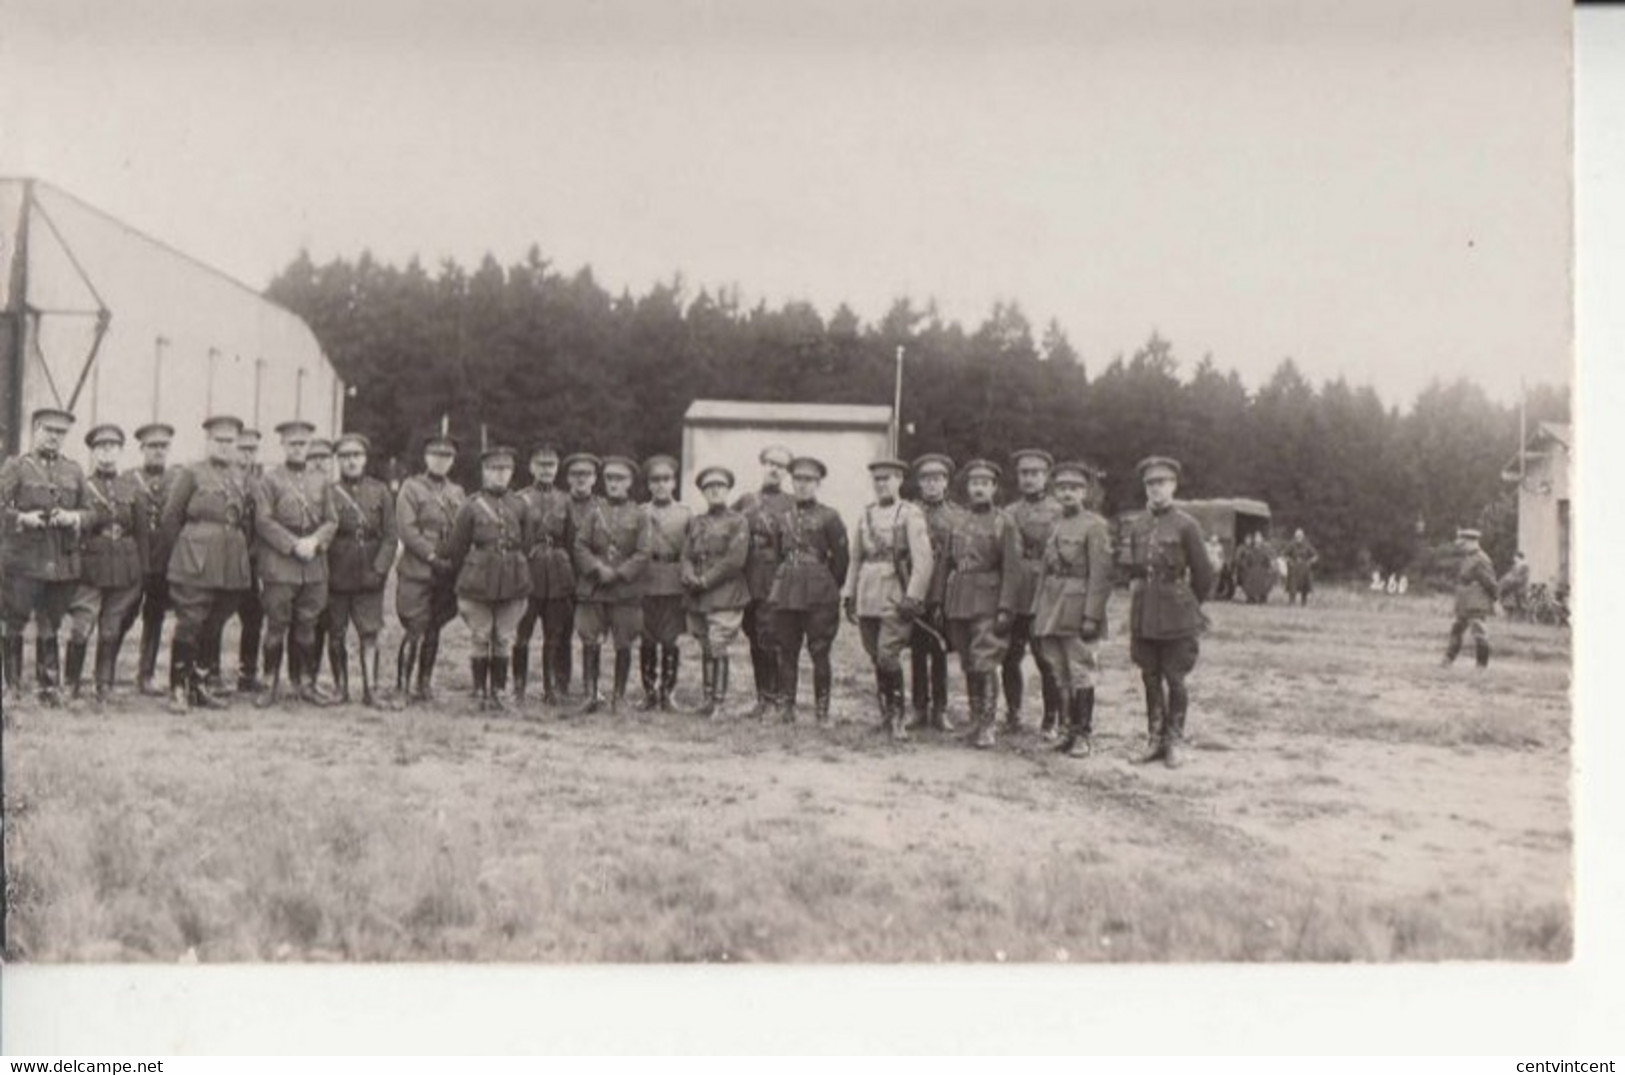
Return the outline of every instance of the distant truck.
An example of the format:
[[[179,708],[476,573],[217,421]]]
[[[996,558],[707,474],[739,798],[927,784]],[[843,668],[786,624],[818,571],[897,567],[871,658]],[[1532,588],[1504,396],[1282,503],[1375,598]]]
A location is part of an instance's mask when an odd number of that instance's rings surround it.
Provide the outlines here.
[[[129,434],[142,424],[160,419],[175,426],[174,463],[202,458],[204,442],[200,424],[210,413],[232,413],[261,430],[294,417],[310,420],[324,435],[342,431],[344,387],[306,322],[245,284],[156,240],[41,180],[0,178],[0,453],[13,454],[28,445],[27,417],[39,407],[64,407],[79,418],[68,454],[84,459],[80,438],[94,423],[115,422]],[[137,457],[127,448],[126,466]]]

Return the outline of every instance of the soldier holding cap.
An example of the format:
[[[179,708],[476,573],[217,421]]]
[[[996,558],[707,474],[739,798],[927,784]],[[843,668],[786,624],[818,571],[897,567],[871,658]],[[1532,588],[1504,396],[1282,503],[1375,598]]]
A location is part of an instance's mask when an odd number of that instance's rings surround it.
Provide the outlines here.
[[[679,668],[679,641],[686,628],[686,598],[681,576],[682,551],[692,511],[674,499],[678,462],[668,455],[655,455],[645,463],[644,474],[652,498],[643,507],[648,518],[651,556],[642,581],[642,631],[639,654],[641,678],[644,694],[640,709],[670,711]]]
[[[72,697],[79,698],[90,635],[94,629],[97,642],[94,676],[96,702],[105,702],[112,692],[123,625],[141,598],[144,564],[148,558],[149,520],[140,483],[134,476],[117,472],[118,455],[124,444],[124,433],[117,425],[105,424],[93,428],[84,440],[91,450],[94,468],[86,484],[90,506],[81,541],[81,577],[72,603],[74,611],[66,660],[66,678]]]
[[[335,451],[340,479],[330,486],[336,513],[336,529],[328,551],[328,611],[331,623],[328,652],[341,702],[350,701],[347,635],[351,622],[356,626],[363,704],[370,707],[380,705],[378,638],[383,628],[383,593],[398,551],[394,498],[384,483],[365,474],[371,444],[362,433],[346,433],[338,439]]]
[[[530,544],[526,530],[529,515],[525,501],[509,488],[517,455],[512,448],[492,447],[481,453],[482,487],[462,503],[441,554],[455,574],[458,610],[470,632],[474,689],[481,709],[502,710],[513,632],[525,608],[532,586],[526,554]]]
[[[575,579],[571,553],[569,494],[554,486],[560,463],[559,451],[548,444],[532,450],[529,466],[533,482],[519,493],[530,516],[527,529],[531,545],[528,554],[532,587],[525,611],[516,628],[512,658],[515,701],[523,702],[528,684],[530,641],[539,620],[542,630],[541,661],[544,705],[557,706],[561,689],[567,690],[571,657],[571,632],[574,610]]]
[[[804,639],[812,661],[816,720],[821,724],[829,724],[832,681],[830,652],[840,625],[840,589],[850,564],[850,549],[845,526],[836,510],[817,501],[817,491],[828,469],[819,459],[799,456],[789,464],[794,500],[792,510],[774,525],[775,555],[778,565],[768,602],[773,612],[772,637],[779,650],[779,671],[774,685],[783,720],[794,723],[800,653]]]
[[[163,622],[168,610],[167,564],[157,559],[157,537],[162,509],[179,470],[168,465],[168,455],[176,430],[166,423],[151,423],[136,429],[135,438],[141,447],[142,465],[125,473],[137,483],[141,496],[141,507],[149,540],[144,551],[142,592],[138,604],[127,611],[123,632],[127,634],[138,616],[141,622],[137,679],[139,692],[144,695],[163,694],[154,684],[162,634]]]
[[[942,454],[926,454],[913,461],[914,476],[920,491],[919,507],[924,514],[931,543],[935,568],[926,598],[924,621],[932,630],[914,627],[909,644],[911,663],[911,695],[914,727],[928,726],[943,731],[953,731],[953,726],[947,715],[947,651],[944,644],[947,622],[943,612],[948,545],[963,510],[947,497],[947,492],[954,465],[951,458]]]
[[[770,445],[759,453],[762,475],[760,488],[739,498],[734,507],[745,516],[750,531],[751,543],[745,577],[752,597],[744,612],[743,629],[749,643],[757,702],[753,717],[759,719],[779,705],[780,648],[772,636],[774,618],[770,598],[778,568],[779,527],[793,511],[794,499],[784,487],[792,457],[790,450],[782,445]]]
[[[463,489],[448,477],[458,445],[454,439],[445,435],[433,435],[423,440],[424,472],[405,479],[396,500],[397,531],[404,548],[399,564],[396,599],[397,615],[405,631],[397,659],[397,691],[421,701],[432,701],[432,677],[438,653],[441,629],[457,615],[455,579],[438,550],[448,533],[465,497]]]
[[[5,671],[16,697],[22,693],[23,635],[31,616],[36,622],[35,670],[41,701],[50,706],[60,705],[61,672],[58,633],[80,577],[79,535],[88,517],[86,480],[80,466],[62,456],[63,443],[75,419],[71,413],[55,408],[41,408],[31,415],[31,450],[0,465],[0,530],[7,538],[3,554],[4,591],[0,595],[0,628],[4,634]]]
[[[289,677],[302,701],[327,706],[333,700],[317,684],[320,660],[315,624],[328,605],[327,549],[337,531],[337,514],[329,482],[306,462],[315,426],[302,420],[291,420],[276,426],[285,454],[284,464],[265,473],[254,486],[256,549],[266,620],[264,667],[268,681],[255,704],[264,707],[278,700],[284,639],[287,643]]]
[[[750,524],[742,513],[727,507],[727,498],[735,483],[734,474],[724,466],[703,467],[695,480],[706,501],[706,512],[694,516],[687,525],[681,558],[680,583],[688,595],[687,628],[700,644],[702,654],[703,716],[714,717],[721,714],[728,690],[732,647],[740,632],[744,610],[751,600],[745,573],[751,545]]]
[[[1462,649],[1465,634],[1471,633],[1474,640],[1476,664],[1479,669],[1487,668],[1492,653],[1485,621],[1492,614],[1498,591],[1498,585],[1492,561],[1480,546],[1481,532],[1475,529],[1458,529],[1457,546],[1462,556],[1457,569],[1454,615],[1443,663],[1447,667],[1453,664]]]
[[[192,707],[218,708],[224,705],[208,690],[199,658],[202,644],[217,637],[249,586],[252,503],[237,457],[237,438],[244,424],[232,416],[216,416],[204,421],[208,458],[180,469],[161,513],[158,560],[167,564],[170,601],[175,623],[171,645],[170,685],[171,709],[182,714]]]
[[[969,506],[957,517],[944,554],[944,608],[950,640],[961,659],[977,747],[986,748],[995,745],[996,693],[994,678],[1001,666],[1008,646],[1009,625],[1013,622],[1019,582],[1020,534],[1012,518],[995,507],[994,500],[1002,473],[997,464],[984,460],[973,460],[963,470]]]
[[[1111,541],[1106,520],[1083,506],[1091,485],[1091,469],[1083,463],[1062,463],[1052,470],[1052,484],[1061,509],[1045,546],[1033,609],[1032,635],[1055,679],[1062,719],[1068,727],[1060,748],[1075,757],[1087,757],[1090,752],[1096,692],[1094,677],[1097,666],[1094,645],[1105,633],[1107,603],[1112,585]]]
[[[1199,637],[1208,623],[1200,607],[1213,591],[1214,571],[1204,549],[1200,525],[1173,504],[1181,469],[1179,462],[1161,455],[1142,460],[1137,468],[1146,490],[1147,511],[1129,527],[1129,563],[1131,576],[1130,657],[1141,672],[1146,698],[1149,750],[1140,760],[1141,764],[1162,759],[1169,768],[1178,768],[1188,706],[1187,678],[1199,656]]]
[[[1010,642],[1002,667],[1007,726],[1012,730],[1019,729],[1024,690],[1022,664],[1031,639],[1032,607],[1044,548],[1061,507],[1048,490],[1049,473],[1054,461],[1050,453],[1037,449],[1026,449],[1013,454],[1020,498],[1005,508],[1006,512],[1017,526],[1022,556],[1016,566],[1016,591],[1014,617],[1008,628]],[[1059,721],[1059,702],[1052,673],[1043,656],[1035,648],[1032,655],[1039,670],[1044,712],[1040,730],[1051,737],[1056,734]]]
[[[575,627],[583,643],[583,672],[587,703],[583,712],[594,713],[602,706],[599,682],[601,648],[604,638],[613,636],[615,657],[611,710],[617,712],[624,698],[631,667],[632,649],[642,635],[642,581],[649,562],[651,541],[649,519],[641,506],[631,501],[630,492],[638,467],[630,458],[611,455],[602,461],[606,499],[594,508],[576,534],[573,548],[578,584]]]
[[[573,586],[571,594],[571,624],[574,631],[580,608],[574,596],[582,584],[575,570],[574,546],[577,535],[583,531],[594,514],[601,510],[605,499],[595,491],[603,464],[597,455],[587,452],[577,452],[565,459],[568,498],[566,505],[567,515],[566,548],[569,553]],[[571,676],[570,647],[565,643],[561,658],[561,676],[557,676],[556,688],[562,698],[568,695]],[[589,643],[582,639],[582,659],[585,663]]]

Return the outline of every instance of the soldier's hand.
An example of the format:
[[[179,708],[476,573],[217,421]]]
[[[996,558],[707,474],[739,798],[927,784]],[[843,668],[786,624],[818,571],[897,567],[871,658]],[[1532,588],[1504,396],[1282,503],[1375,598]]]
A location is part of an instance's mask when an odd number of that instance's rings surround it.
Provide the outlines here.
[[[17,520],[19,527],[25,530],[34,530],[43,528],[46,524],[43,511],[36,510],[32,511],[19,513]]]
[[[906,622],[913,622],[922,616],[924,609],[919,601],[906,595],[898,601],[898,615]]]
[[[859,623],[855,597],[848,596],[843,599],[842,605],[844,616],[849,623],[856,625]]]
[[[993,631],[995,635],[1001,638],[1007,637],[1010,633],[1013,625],[1013,616],[1008,610],[1001,610],[996,613],[993,624]]]
[[[1080,625],[1079,637],[1086,642],[1092,642],[1098,640],[1101,635],[1101,623],[1093,618],[1085,618]]]

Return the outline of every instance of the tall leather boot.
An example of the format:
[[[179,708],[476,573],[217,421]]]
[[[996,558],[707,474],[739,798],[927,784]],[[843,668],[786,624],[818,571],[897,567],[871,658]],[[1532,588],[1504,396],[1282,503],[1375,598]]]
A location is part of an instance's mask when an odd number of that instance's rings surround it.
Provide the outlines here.
[[[509,656],[493,656],[490,660],[489,708],[496,712],[506,711],[505,695],[508,685]]]
[[[265,709],[280,701],[284,650],[282,639],[272,639],[265,643],[263,651],[263,666],[264,674],[260,690],[256,695],[254,701],[255,708]]]
[[[614,658],[611,706],[611,713],[618,713],[624,700],[631,670],[632,654],[630,649],[615,648]]]
[[[190,688],[191,706],[196,709],[208,709],[219,710],[228,708],[228,703],[215,694],[208,679],[208,670],[195,659],[191,663]]]
[[[644,695],[637,707],[640,711],[655,710],[659,706],[658,679],[659,653],[655,645],[646,641],[639,644],[639,663],[640,677]],[[617,676],[620,658],[618,650],[617,661]]]
[[[725,705],[728,693],[730,673],[730,659],[726,656],[714,659],[713,679],[714,705],[713,716],[720,717],[725,716]]]
[[[121,645],[120,638],[100,638],[97,645],[94,671],[95,687],[95,699],[98,704],[104,704],[111,698],[115,681],[118,656]]]
[[[528,680],[530,648],[528,641],[522,643],[516,641],[511,651],[513,678],[513,696],[516,703],[523,704],[528,686]],[[546,662],[544,658],[544,678]]]
[[[911,688],[912,716],[908,725],[910,729],[924,728],[929,724],[931,704],[929,656],[924,641],[910,647],[909,679]],[[917,639],[922,633],[916,632]]]
[[[258,618],[244,611],[240,620],[242,627],[239,639],[239,660],[237,676],[237,688],[239,692],[252,695],[257,694],[260,687],[260,679],[257,663],[261,654],[260,629],[253,625],[258,623]]]
[[[556,654],[544,643],[542,658],[543,704],[550,707],[558,704],[559,698],[556,686]]]
[[[572,619],[566,619],[565,627],[556,643],[555,653],[557,662],[554,672],[554,688],[561,703],[569,698],[573,674],[573,660],[572,633],[568,627]]]
[[[1483,637],[1477,637],[1475,641],[1475,653],[1476,665],[1480,670],[1488,667],[1491,654],[1490,645],[1488,639]]]
[[[1063,730],[1061,726],[1067,718],[1067,706],[1062,693],[1047,665],[1040,665],[1041,694],[1044,710],[1041,726],[1041,733],[1045,739],[1055,740]]]
[[[411,694],[421,640],[419,636],[409,633],[402,639],[397,652],[397,664],[396,689],[398,697],[405,701]]]
[[[83,693],[83,673],[88,653],[88,641],[70,639],[67,648],[65,664],[65,684],[69,697],[74,701],[80,701]]]
[[[1075,691],[1071,704],[1073,741],[1068,748],[1068,755],[1075,758],[1084,758],[1092,755],[1092,726],[1096,697],[1095,688],[1091,687]]]
[[[907,741],[910,737],[907,728],[907,703],[904,673],[900,667],[895,669],[889,669],[885,674],[885,685],[886,707],[890,717],[891,737],[893,741]]]
[[[1165,758],[1166,752],[1165,726],[1166,720],[1166,703],[1164,699],[1161,676],[1148,673],[1141,675],[1145,693],[1147,720],[1147,751],[1135,760],[1136,764],[1147,764]]]
[[[157,662],[162,640],[161,621],[143,616],[141,634],[138,653],[138,693],[148,696],[156,696],[164,693],[155,686]]]
[[[889,702],[888,679],[883,669],[876,665],[874,669],[875,697],[879,719],[879,730],[888,735],[892,734],[891,719],[891,714]]]
[[[812,668],[815,711],[822,723],[827,724],[831,723],[830,710],[833,678],[830,653],[828,649],[812,656]]]
[[[585,703],[582,709],[582,714],[594,714],[601,710],[603,703],[600,687],[601,644],[582,643],[582,678]]]
[[[973,672],[967,674],[967,691],[970,697],[969,705],[975,729],[973,744],[977,749],[987,749],[996,745],[996,699],[994,695],[994,672]]]
[[[419,648],[415,697],[422,702],[433,702],[435,697],[433,690],[433,677],[440,644],[440,630],[436,629],[425,634]]]
[[[1178,768],[1182,763],[1183,740],[1188,703],[1188,692],[1182,680],[1169,682],[1167,696],[1167,722],[1164,735],[1164,763],[1169,769]]]
[[[674,708],[673,698],[678,675],[680,660],[680,651],[676,645],[662,646],[660,657],[660,678],[658,694],[659,709],[664,712],[671,712]]]
[[[714,716],[716,712],[715,679],[716,675],[716,661],[709,656],[702,656],[701,664],[702,686],[702,703],[695,714],[706,719]]]
[[[473,696],[476,700],[478,709],[483,711],[489,708],[489,694],[491,674],[491,659],[486,656],[476,656],[470,658]]]
[[[192,652],[194,647],[192,643],[175,638],[171,645],[168,690],[170,711],[178,715],[188,714],[190,710],[190,687]]]
[[[780,652],[777,670],[773,679],[775,693],[772,697],[774,705],[784,723],[794,724],[796,719],[796,702],[799,684],[799,653]],[[817,694],[815,663],[815,699]]]
[[[301,676],[297,683],[298,695],[301,701],[309,705],[322,708],[332,705],[335,699],[319,684],[319,675],[321,662],[321,651],[313,641],[312,643],[295,643],[290,646],[290,650],[299,650]]]
[[[328,638],[328,657],[332,670],[335,689],[336,701],[342,704],[349,704],[351,700],[349,680],[349,655],[344,636],[334,632]]]
[[[1005,726],[1010,731],[1018,731],[1021,726],[1020,714],[1022,706],[1024,690],[1023,672],[1021,662],[1025,649],[1012,646],[1006,657],[1001,670],[1002,690],[1006,707]]]
[[[9,634],[3,637],[4,658],[3,662],[4,686],[7,698],[13,700],[20,698],[23,694],[24,672],[24,639],[19,635],[13,636]]]
[[[56,637],[38,637],[36,641],[36,679],[41,702],[48,707],[57,708],[61,703],[60,647]]]
[[[378,647],[376,641],[359,640],[358,645],[358,655],[359,671],[362,687],[362,702],[365,707],[374,708],[380,703],[376,692],[376,684],[378,673]]]
[[[933,646],[928,652],[931,681],[931,706],[930,725],[943,733],[952,733],[955,729],[955,724],[948,715],[948,657],[945,651]]]
[[[756,705],[750,716],[754,719],[760,719],[772,712],[779,705],[777,684],[780,679],[780,659],[778,653],[762,643],[758,638],[750,638],[749,645],[756,699]]]

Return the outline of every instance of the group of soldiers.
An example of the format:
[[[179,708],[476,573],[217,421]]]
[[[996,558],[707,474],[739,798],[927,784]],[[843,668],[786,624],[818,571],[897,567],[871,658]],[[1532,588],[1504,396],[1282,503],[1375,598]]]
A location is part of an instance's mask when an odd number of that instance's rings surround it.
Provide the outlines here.
[[[1216,538],[1210,538],[1210,556],[1222,564],[1218,596],[1229,601],[1239,590],[1249,604],[1264,604],[1278,582],[1284,581],[1288,603],[1306,605],[1313,590],[1314,570],[1319,560],[1318,552],[1300,527],[1279,550],[1260,530],[1254,530],[1236,546],[1234,553],[1226,560],[1221,550],[1213,548],[1218,544]]]
[[[945,454],[871,462],[875,498],[851,527],[817,495],[827,466],[778,444],[762,449],[760,486],[734,499],[736,476],[724,466],[702,467],[696,477],[702,509],[676,501],[677,461],[661,454],[643,462],[536,446],[525,459],[531,482],[513,487],[520,454],[504,446],[480,451],[480,488],[468,494],[449,477],[460,445],[446,434],[422,440],[422,468],[395,491],[366,474],[370,444],[354,432],[327,443],[303,420],[277,425],[284,461],[269,468],[258,459],[259,435],[230,415],[206,420],[207,458],[181,467],[166,461],[174,428],[157,422],[135,431],[143,464],[120,473],[123,430],[100,424],[85,437],[95,469],[89,476],[62,452],[74,416],[47,408],[32,415],[30,450],[0,467],[0,522],[4,527],[3,668],[10,700],[22,694],[24,628],[36,621],[35,682],[46,706],[81,697],[89,634],[96,634],[95,698],[111,694],[122,639],[140,620],[139,690],[169,696],[174,711],[228,705],[219,657],[226,623],[241,620],[237,689],[265,707],[291,695],[316,706],[350,698],[348,636],[356,634],[362,702],[379,707],[431,700],[442,630],[459,615],[470,633],[473,692],[483,710],[524,703],[531,683],[531,643],[539,627],[542,704],[567,706],[578,638],[583,714],[625,705],[635,655],[643,688],[638,710],[673,710],[682,635],[699,643],[703,716],[724,714],[738,636],[748,641],[757,717],[796,721],[801,650],[811,657],[813,719],[831,722],[831,649],[843,619],[857,627],[873,669],[880,726],[899,741],[919,726],[949,731],[947,655],[959,655],[975,746],[994,746],[998,729],[1021,729],[1026,654],[1036,663],[1043,710],[1036,727],[1073,757],[1091,754],[1098,664],[1115,561],[1107,521],[1087,507],[1094,469],[1033,448],[1012,455],[1019,498],[1001,508],[995,501],[1004,468],[982,458],[957,467]],[[1197,523],[1173,504],[1181,464],[1160,455],[1139,464],[1149,510],[1134,522],[1117,557],[1131,574],[1130,655],[1143,681],[1149,746],[1141,760],[1178,765],[1189,701],[1186,680],[1196,664],[1215,574]],[[386,581],[393,570],[401,629],[393,692],[383,689],[379,667]],[[163,620],[173,614],[168,691],[154,685]],[[58,666],[58,634],[69,620],[67,667]],[[600,683],[606,643],[613,661],[607,700]],[[325,649],[335,692],[318,683]],[[630,494],[640,475],[650,496],[640,504]],[[920,498],[900,496],[911,475]],[[957,477],[966,503],[947,496]]]

